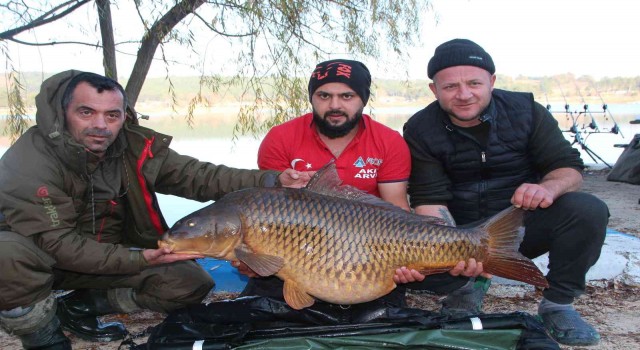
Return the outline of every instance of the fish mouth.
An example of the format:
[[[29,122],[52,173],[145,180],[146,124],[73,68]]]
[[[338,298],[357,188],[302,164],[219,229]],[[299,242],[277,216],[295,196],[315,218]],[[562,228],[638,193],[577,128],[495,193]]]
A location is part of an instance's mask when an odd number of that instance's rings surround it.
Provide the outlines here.
[[[159,248],[168,247],[171,251],[171,253],[180,254],[196,254],[209,256],[214,258],[220,255],[217,249],[212,249],[212,243],[202,239],[202,237],[187,239],[177,238],[179,239],[171,238],[165,235],[162,240],[157,241]]]
[[[176,243],[168,239],[164,238],[162,240],[158,240],[157,242],[158,246],[160,249],[165,248],[170,248],[172,252],[173,251],[176,245]]]

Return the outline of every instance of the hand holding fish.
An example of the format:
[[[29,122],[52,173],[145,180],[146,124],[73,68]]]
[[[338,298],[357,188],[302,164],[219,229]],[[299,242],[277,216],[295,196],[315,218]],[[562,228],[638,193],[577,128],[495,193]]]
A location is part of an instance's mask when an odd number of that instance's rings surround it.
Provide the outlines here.
[[[485,272],[484,271],[482,262],[476,262],[475,258],[470,258],[467,263],[463,261],[458,262],[454,268],[448,272],[453,276],[457,276],[462,275],[468,277],[475,277],[482,276],[486,278],[492,278],[492,275]]]
[[[199,258],[204,258],[204,255],[196,254],[173,254],[170,247],[165,246],[158,249],[145,249],[142,253],[144,258],[149,265],[155,265],[171,263],[178,261],[187,260],[191,260]]]
[[[238,272],[250,278],[252,278],[261,277],[257,273],[250,269],[246,264],[242,262],[237,260],[233,260],[232,262],[231,260],[231,265],[236,268],[237,268]]]
[[[414,269],[409,269],[403,266],[403,267],[396,269],[395,275],[393,277],[394,282],[397,284],[402,284],[414,282],[419,282],[423,281],[426,276],[422,274]]]
[[[285,170],[277,177],[282,187],[299,188],[304,188],[314,174],[316,171],[297,171],[290,168]]]
[[[466,264],[464,260],[459,262],[448,272],[453,276],[457,276],[461,275],[469,277],[473,277],[482,276],[490,279],[493,276],[483,271],[482,262],[476,262],[475,258],[470,258]],[[406,267],[397,268],[393,279],[396,284],[400,284],[423,281],[426,276],[413,269],[407,269]]]

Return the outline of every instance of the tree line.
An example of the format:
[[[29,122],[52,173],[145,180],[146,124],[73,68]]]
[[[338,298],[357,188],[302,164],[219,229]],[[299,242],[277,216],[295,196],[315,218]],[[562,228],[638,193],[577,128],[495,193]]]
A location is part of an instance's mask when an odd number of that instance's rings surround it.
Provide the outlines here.
[[[600,102],[600,98],[607,103],[640,102],[640,77],[607,77],[597,80],[587,76],[576,77],[570,74],[542,77],[514,77],[498,75],[495,87],[508,90],[532,92],[538,101],[544,104],[545,100],[552,101],[566,101],[572,104],[581,104],[583,99],[589,103]],[[150,105],[177,110],[188,107],[187,102],[200,92],[200,77],[172,77],[170,81],[165,78],[155,77],[147,78],[137,101],[145,108]],[[423,104],[435,98],[428,87],[430,80],[395,80],[374,78],[372,89],[374,105]],[[204,98],[209,106],[248,103],[257,96],[245,90],[241,85],[232,83],[233,77],[218,77],[223,81],[227,80],[229,84],[222,84],[226,88],[205,94]],[[22,73],[25,98],[28,107],[33,108],[35,96],[39,90],[41,81],[51,74],[33,73]],[[6,91],[0,90],[0,108],[8,108],[8,97]],[[175,107],[167,98],[170,88],[174,93]],[[6,86],[6,76],[0,74],[0,86]],[[265,84],[265,90],[276,89],[273,85]],[[306,79],[299,78],[301,84],[306,84]],[[274,91],[265,91],[266,94]]]

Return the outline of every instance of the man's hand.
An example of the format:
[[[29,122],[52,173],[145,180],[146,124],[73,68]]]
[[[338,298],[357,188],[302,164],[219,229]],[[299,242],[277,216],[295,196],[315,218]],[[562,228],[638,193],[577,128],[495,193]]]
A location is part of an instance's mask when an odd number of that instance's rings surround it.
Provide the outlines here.
[[[543,177],[539,184],[524,183],[518,187],[511,199],[511,203],[515,206],[527,210],[534,210],[538,208],[546,208],[553,204],[555,199],[568,192],[577,191],[582,183],[582,174],[574,168],[559,168],[550,172]]]
[[[511,202],[515,207],[524,209],[525,210],[534,210],[538,208],[546,208],[553,204],[554,198],[553,194],[544,187],[540,185],[536,184],[524,183],[518,187],[511,198]]]
[[[448,272],[453,276],[458,276],[460,275],[468,277],[475,277],[482,276],[486,278],[492,278],[492,275],[484,272],[483,270],[483,266],[482,262],[476,262],[475,258],[470,258],[467,263],[463,261],[458,262],[454,268]]]
[[[316,171],[297,171],[293,169],[289,168],[284,170],[278,177],[280,183],[282,187],[299,188],[303,188],[309,181],[315,172]]]
[[[420,282],[424,280],[425,276],[420,273],[414,269],[409,270],[409,269],[403,266],[402,268],[396,269],[396,273],[393,278],[394,282],[397,284],[401,284],[413,282]]]
[[[170,247],[165,247],[157,249],[145,249],[142,253],[145,259],[149,265],[155,265],[171,263],[178,261],[198,259],[199,258],[204,258],[204,255],[192,254],[178,254],[172,253]]]
[[[475,259],[471,257],[468,262],[462,261],[458,262],[455,267],[448,272],[453,276],[457,276],[461,275],[469,277],[473,277],[482,276],[490,279],[493,275],[483,272],[483,267],[481,262],[477,263]],[[414,269],[410,270],[405,267],[398,268],[393,278],[396,284],[401,284],[413,282],[420,282],[424,280],[426,276],[415,270]]]
[[[239,273],[246,275],[246,276],[251,278],[260,277],[258,274],[251,269],[244,263],[240,261],[234,260],[235,261],[231,261],[231,265],[236,268],[237,268]]]

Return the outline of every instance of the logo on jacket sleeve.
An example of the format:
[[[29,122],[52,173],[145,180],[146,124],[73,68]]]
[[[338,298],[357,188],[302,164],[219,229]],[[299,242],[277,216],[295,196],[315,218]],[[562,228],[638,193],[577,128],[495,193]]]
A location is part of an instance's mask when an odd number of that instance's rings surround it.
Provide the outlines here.
[[[48,189],[46,186],[40,186],[36,192],[36,196],[41,198],[42,200],[46,215],[49,216],[51,223],[51,227],[56,227],[60,225],[60,222],[56,208],[53,204],[49,196]]]

